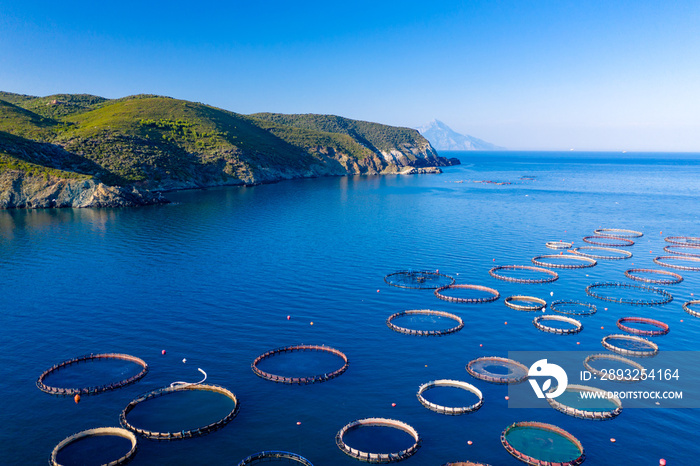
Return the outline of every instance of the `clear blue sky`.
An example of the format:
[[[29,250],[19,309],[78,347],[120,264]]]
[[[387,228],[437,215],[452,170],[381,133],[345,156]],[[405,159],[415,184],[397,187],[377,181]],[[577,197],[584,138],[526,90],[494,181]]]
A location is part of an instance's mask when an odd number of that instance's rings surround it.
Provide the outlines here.
[[[282,1],[111,2],[0,0],[0,90],[36,95],[60,93],[91,93],[111,98],[140,93],[152,93],[201,102],[239,112],[327,113],[415,128],[437,117],[454,129],[512,149],[539,149],[700,151],[700,2],[696,0],[652,1],[528,1],[524,0],[388,2],[377,1],[327,2]]]

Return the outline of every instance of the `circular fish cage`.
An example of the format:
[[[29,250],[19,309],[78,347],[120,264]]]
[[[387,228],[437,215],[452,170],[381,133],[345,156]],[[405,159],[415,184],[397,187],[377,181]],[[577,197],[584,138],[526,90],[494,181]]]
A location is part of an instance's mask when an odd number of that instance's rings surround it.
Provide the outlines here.
[[[660,321],[652,319],[639,317],[624,317],[617,320],[617,325],[621,330],[634,335],[659,336],[668,334],[670,329],[668,325]],[[656,328],[651,330],[640,329],[628,326],[627,323],[640,323],[649,325]]]
[[[691,305],[700,304],[700,300],[690,300],[692,301],[685,302],[682,306],[685,312],[696,317],[700,317],[700,311],[697,311],[690,308]]]
[[[60,363],[51,367],[42,373],[37,380],[36,385],[41,391],[54,395],[93,395],[113,390],[135,383],[146,375],[148,371],[148,365],[141,359],[131,355],[114,353],[106,353],[104,354],[91,354],[74,358]],[[51,375],[70,367],[78,365],[82,363],[98,361],[101,360],[119,360],[131,362],[141,367],[141,371],[131,377],[106,384],[96,386],[80,387],[58,387],[49,385],[45,383],[46,378]]]
[[[478,379],[493,383],[502,384],[515,384],[523,382],[528,378],[528,368],[519,362],[510,359],[499,357],[480,357],[469,362],[465,368],[470,375]],[[494,367],[501,369],[505,369],[506,373],[498,373],[488,369]]]
[[[531,259],[534,264],[543,267],[551,268],[574,269],[588,268],[597,265],[597,261],[591,258],[579,255],[561,254],[559,255],[543,255],[537,256]],[[556,260],[575,261],[579,263],[561,263],[551,262],[556,259]],[[549,261],[541,260],[543,259],[548,259]]]
[[[563,335],[568,334],[575,334],[580,332],[583,330],[583,326],[580,321],[572,318],[562,316],[550,315],[544,315],[540,316],[537,316],[533,321],[534,326],[539,330],[545,332]],[[572,328],[561,328],[547,325],[542,323],[544,321],[549,321],[564,322],[572,325]]]
[[[233,392],[223,387],[215,385],[197,384],[191,384],[187,385],[182,385],[170,386],[156,390],[141,396],[131,401],[120,414],[120,424],[125,428],[139,435],[152,440],[178,440],[206,435],[225,426],[235,418],[239,411],[240,407],[240,403]],[[219,420],[203,426],[192,429],[169,432],[162,432],[139,428],[133,425],[128,421],[127,416],[140,404],[165,396],[180,392],[185,392],[187,391],[203,391],[217,393],[233,401],[235,407]]]
[[[635,238],[642,237],[644,233],[637,231],[625,229],[618,229],[602,228],[594,230],[594,234],[598,236],[604,236],[622,238]]]
[[[550,308],[553,312],[566,315],[591,316],[597,312],[597,307],[593,304],[575,300],[558,300],[550,303]]]
[[[550,249],[559,250],[564,250],[568,249],[573,246],[573,242],[567,242],[561,241],[557,242],[555,241],[545,242],[545,246]]]
[[[493,277],[500,280],[517,283],[525,283],[530,284],[547,283],[555,281],[558,279],[558,274],[548,269],[530,266],[510,265],[496,266],[489,270],[489,274]],[[545,278],[525,278],[509,277],[509,276],[495,273],[502,270],[524,270],[542,273],[549,275]]]
[[[513,296],[505,297],[504,304],[513,309],[520,311],[539,311],[544,309],[547,305],[546,301],[537,297],[521,295],[517,295]]]
[[[626,284],[615,282],[607,282],[605,283],[595,283],[587,286],[585,290],[588,295],[597,299],[624,304],[643,306],[650,306],[667,304],[673,300],[673,296],[664,290],[658,288],[639,285]],[[597,294],[594,290],[610,288],[632,289],[642,291],[648,293],[659,295],[660,297],[656,299],[631,299],[612,297]]]
[[[564,393],[556,398],[546,398],[549,404],[555,409],[567,415],[582,419],[599,420],[609,420],[618,416],[622,411],[622,404],[620,399],[616,396],[608,397],[608,391],[593,387],[581,385],[568,384]],[[549,393],[553,393],[557,389],[554,387],[549,390]],[[585,398],[582,393],[591,394]]]
[[[484,463],[468,461],[461,461],[457,462],[449,462],[442,465],[443,466],[491,466],[485,463]]]
[[[393,314],[387,319],[386,323],[389,328],[397,332],[410,335],[425,336],[441,336],[456,333],[464,327],[464,321],[457,315],[441,311],[429,310],[407,310]],[[414,316],[416,315],[433,316],[442,317],[453,320],[457,323],[457,325],[446,329],[432,330],[417,330],[399,326],[393,323],[394,320],[405,316]]]
[[[384,418],[367,418],[353,421],[342,427],[335,437],[336,444],[343,452],[349,456],[359,460],[371,463],[388,463],[401,461],[415,454],[421,445],[421,439],[417,431],[412,427],[406,423],[396,420]],[[351,447],[345,443],[344,438],[346,434],[350,431],[362,428],[363,427],[386,427],[400,430],[408,434],[414,439],[414,443],[408,448],[397,452],[387,453],[375,453],[362,451]]]
[[[107,466],[114,466],[128,463],[136,453],[137,449],[137,438],[133,433],[125,429],[113,427],[102,427],[85,430],[70,436],[58,443],[50,455],[49,464],[52,466],[60,466],[61,464],[58,459],[58,456],[63,449],[69,445],[95,437],[102,437],[106,436],[123,438],[128,440],[131,446],[130,450],[125,454],[120,457],[105,464]]]
[[[402,288],[415,289],[436,289],[447,285],[451,285],[455,283],[455,278],[435,271],[417,270],[409,270],[411,269],[392,273],[385,276],[384,280],[388,285]]]
[[[339,376],[347,370],[349,363],[347,356],[342,352],[333,348],[321,345],[310,345],[300,344],[275,349],[267,352],[257,357],[251,365],[253,372],[260,377],[264,379],[280,383],[293,384],[309,384],[325,382]],[[331,372],[300,377],[290,377],[278,375],[261,370],[258,366],[260,362],[279,355],[305,351],[315,351],[328,353],[337,356],[343,361],[343,365],[339,368]]]
[[[692,271],[700,271],[700,257],[692,257],[686,256],[675,255],[671,256],[660,256],[653,259],[655,263],[664,267],[672,268],[681,270]],[[698,264],[696,265],[686,265],[675,263],[673,262],[684,262],[692,264]]]
[[[636,357],[652,357],[658,354],[659,349],[658,345],[646,339],[637,336],[622,334],[606,335],[601,341],[603,347],[613,352],[627,356]],[[622,347],[623,342],[626,342],[633,346],[632,348]]]
[[[269,462],[277,460],[286,460],[290,463],[297,463],[306,466],[313,466],[313,464],[306,458],[298,454],[285,451],[269,450],[271,451],[264,451],[253,454],[240,461],[237,466],[245,466]]]
[[[630,269],[625,271],[625,276],[633,280],[654,284],[667,285],[677,284],[682,282],[683,278],[681,275],[668,271],[652,269]],[[667,279],[652,279],[638,276],[639,273],[657,274],[667,276],[673,278]]]
[[[608,380],[616,382],[638,382],[642,381],[645,370],[643,366],[636,362],[618,355],[604,353],[590,355],[585,358],[583,364],[587,371],[594,375],[602,380]],[[623,370],[619,374],[615,371],[608,369],[599,370],[591,365],[595,361],[606,361],[624,364],[632,368]]]
[[[634,245],[636,243],[634,241],[622,237],[606,236],[602,236],[596,235],[594,236],[587,236],[583,237],[583,241],[590,244],[611,247],[625,247]],[[601,240],[611,240],[613,241],[605,242]]]
[[[486,303],[498,300],[501,294],[495,289],[479,285],[463,284],[458,285],[456,284],[450,285],[444,286],[435,290],[434,293],[436,297],[442,300],[455,303],[467,303],[471,304],[482,303]],[[449,296],[442,293],[443,291],[451,289],[472,290],[484,292],[490,295],[485,297],[469,298],[461,298]]]
[[[501,443],[508,452],[518,460],[533,466],[577,466],[585,462],[585,455],[583,447],[579,440],[568,432],[554,425],[538,422],[516,422],[507,427],[501,434]]]
[[[460,415],[476,411],[483,405],[484,401],[482,392],[474,386],[466,382],[455,380],[442,379],[425,383],[420,386],[417,393],[417,397],[420,403],[426,408],[438,413],[449,415]],[[451,387],[460,389],[474,394],[478,397],[478,401],[472,405],[460,407],[453,407],[443,406],[429,401],[422,395],[427,391],[436,387]]]
[[[584,246],[571,249],[569,252],[589,258],[603,260],[622,260],[631,258],[633,255],[631,252],[624,250],[607,247],[593,246]],[[612,255],[594,254],[587,251],[605,251],[614,253],[618,253],[621,255]]]
[[[676,237],[665,237],[665,241],[673,244],[682,245],[691,245],[700,246],[700,237],[674,236]]]
[[[700,245],[695,246],[679,245],[668,245],[663,248],[664,252],[665,251],[672,254],[691,257],[700,257]],[[686,252],[680,251],[685,250]]]

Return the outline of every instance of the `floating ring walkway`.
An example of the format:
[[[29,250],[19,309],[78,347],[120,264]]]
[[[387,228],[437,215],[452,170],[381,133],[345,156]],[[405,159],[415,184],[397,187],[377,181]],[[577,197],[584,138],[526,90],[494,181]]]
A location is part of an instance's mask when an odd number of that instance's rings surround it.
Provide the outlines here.
[[[507,427],[501,434],[501,443],[508,452],[517,459],[530,465],[535,466],[577,466],[583,463],[585,459],[585,455],[583,447],[578,439],[568,432],[554,425],[538,422],[516,422]],[[561,437],[568,441],[578,450],[579,454],[576,458],[564,461],[551,461],[530,456],[520,451],[508,441],[509,434],[515,430],[521,430],[526,429],[534,431],[545,431]],[[538,436],[542,434],[534,434]]]
[[[667,285],[677,284],[682,282],[683,278],[681,275],[668,271],[652,269],[630,269],[625,271],[625,276],[633,280],[654,284]],[[671,277],[671,279],[654,279],[646,278],[634,275],[636,273],[647,273],[663,275]]]
[[[545,246],[550,249],[559,250],[563,250],[568,249],[573,246],[573,242],[565,242],[561,241],[557,242],[555,241],[545,242]]]
[[[520,295],[506,297],[503,303],[507,306],[513,309],[521,311],[539,311],[544,309],[547,305],[546,301],[537,297]],[[519,304],[518,302],[527,303],[531,304]]]
[[[603,236],[621,238],[635,238],[642,237],[644,233],[637,231],[625,229],[602,228],[594,230],[594,234],[599,236]]]
[[[561,314],[568,315],[590,316],[597,312],[597,307],[593,304],[575,300],[558,300],[550,303],[550,307],[551,311]],[[563,307],[572,306],[577,306],[582,310],[563,309]]]
[[[683,304],[683,308],[685,312],[696,317],[700,317],[700,311],[696,311],[691,309],[690,306],[696,304],[700,304],[700,300],[692,300]]]
[[[425,336],[442,336],[457,332],[464,327],[464,321],[457,315],[441,311],[429,310],[407,310],[393,314],[387,319],[386,323],[389,328],[397,332],[410,335]],[[417,330],[399,326],[393,323],[393,320],[405,316],[411,316],[413,315],[423,315],[444,317],[456,321],[458,325],[442,330]]]
[[[273,461],[277,459],[285,459],[291,461],[296,462],[305,466],[314,466],[309,460],[298,454],[292,452],[271,450],[272,451],[264,451],[253,454],[240,461],[237,466],[246,466],[260,463]]]
[[[421,439],[417,431],[409,425],[401,421],[384,418],[367,418],[353,421],[347,424],[337,433],[335,438],[336,444],[343,452],[352,457],[362,461],[373,463],[388,463],[401,461],[415,454],[421,445]],[[408,433],[415,441],[411,447],[401,451],[392,453],[377,453],[365,452],[348,446],[344,441],[344,437],[347,432],[366,426],[377,427],[387,427],[397,429]]]
[[[415,289],[436,289],[442,286],[455,284],[455,278],[435,271],[417,270],[405,270],[392,273],[385,276],[384,280],[388,285],[402,288]]]
[[[141,359],[131,355],[114,353],[106,353],[104,354],[91,354],[74,358],[60,363],[51,367],[41,374],[36,383],[37,387],[44,392],[55,395],[92,395],[117,389],[134,383],[144,377],[148,371],[148,365]],[[44,383],[45,378],[53,373],[74,365],[89,361],[98,360],[102,359],[114,359],[132,362],[142,367],[141,371],[132,377],[108,384],[98,386],[71,388],[50,386]]]
[[[240,403],[233,392],[221,386],[200,384],[201,385],[179,385],[172,387],[167,387],[156,390],[132,400],[124,409],[120,415],[120,422],[122,426],[139,435],[154,440],[177,440],[205,435],[223,427],[234,419],[238,413],[240,408]],[[209,391],[221,394],[234,401],[234,408],[220,420],[199,428],[174,432],[159,432],[138,428],[129,423],[127,417],[130,412],[139,404],[155,398],[186,390],[192,390]]]
[[[673,244],[682,245],[695,245],[700,246],[700,237],[674,236],[676,237],[665,237],[665,241]]]
[[[603,246],[614,247],[625,247],[634,245],[636,243],[633,241],[622,237],[604,236],[596,235],[594,236],[587,236],[583,237],[583,241],[590,244]],[[619,241],[617,243],[594,241],[596,240],[600,240],[603,239],[607,239]]]
[[[493,277],[500,280],[517,283],[525,283],[530,284],[547,283],[555,281],[558,279],[558,274],[548,269],[530,266],[512,265],[496,266],[489,270],[489,274]],[[548,275],[548,278],[534,279],[530,279],[510,277],[498,274],[495,272],[502,270],[528,270],[543,273]]]
[[[593,387],[573,384],[569,384],[565,391],[568,392],[596,394],[598,396],[591,396],[584,398],[579,395],[579,399],[586,400],[605,400],[610,402],[614,407],[613,409],[604,411],[595,411],[582,409],[567,405],[560,401],[560,397],[556,398],[546,398],[549,404],[555,409],[567,415],[582,419],[597,420],[609,420],[618,416],[622,411],[622,405],[621,400],[617,397],[607,397],[608,391]],[[553,387],[548,393],[553,393],[557,387]]]
[[[659,288],[614,282],[608,282],[606,283],[595,283],[587,286],[585,290],[588,295],[597,299],[624,304],[644,306],[650,306],[667,304],[673,300],[673,296],[669,293]],[[659,295],[662,297],[655,300],[651,299],[649,300],[635,299],[615,298],[596,294],[593,290],[594,290],[600,288],[623,288],[640,290]]]
[[[264,379],[276,382],[290,384],[309,384],[325,382],[339,376],[347,370],[349,363],[347,356],[342,352],[336,349],[322,345],[306,345],[302,344],[278,348],[267,352],[257,357],[251,365],[253,372],[260,377]],[[333,372],[302,377],[290,377],[282,376],[266,372],[257,367],[260,362],[264,360],[280,354],[296,352],[301,351],[318,351],[333,354],[341,358],[344,363],[341,367]]]
[[[631,258],[633,255],[631,252],[624,250],[606,247],[592,246],[584,246],[571,249],[570,252],[585,257],[593,259],[608,260],[622,260]],[[621,254],[620,256],[602,255],[584,252],[583,251],[591,251],[593,250],[598,251],[605,251],[617,253]]]
[[[438,413],[449,415],[460,415],[476,411],[481,408],[484,402],[483,394],[479,389],[472,385],[463,381],[444,379],[426,382],[420,386],[417,393],[417,397],[420,403],[427,408]],[[478,397],[478,401],[470,406],[458,407],[449,407],[436,404],[429,401],[423,397],[423,393],[435,387],[451,387],[461,389],[473,393]]]
[[[653,357],[658,353],[659,349],[658,345],[648,340],[637,336],[621,334],[606,335],[601,341],[602,345],[609,350],[622,355],[636,357]],[[632,342],[645,345],[651,349],[645,350],[632,350],[618,346],[610,342],[610,340],[618,340]]]
[[[454,284],[441,287],[435,290],[434,293],[436,297],[442,300],[455,303],[468,303],[472,304],[479,303],[485,303],[495,301],[499,299],[500,293],[496,290],[488,287],[477,285],[464,284],[458,285]],[[491,294],[491,296],[480,298],[458,298],[449,296],[442,294],[442,291],[448,290],[451,289],[465,289],[481,291]]]
[[[469,362],[465,368],[470,375],[478,379],[493,383],[504,384],[515,384],[520,383],[527,379],[529,369],[521,363],[510,359],[499,357],[480,357]],[[499,374],[491,372],[484,368],[488,366],[499,366],[508,369],[508,374]]]
[[[672,254],[691,257],[700,257],[700,245],[695,246],[679,245],[668,245],[663,248],[664,252],[665,251]],[[678,250],[689,250],[694,252],[683,252]]]
[[[137,449],[137,438],[133,433],[125,429],[113,427],[103,427],[85,430],[70,436],[60,442],[53,450],[48,463],[52,466],[61,466],[57,459],[59,452],[69,445],[86,438],[100,436],[120,437],[129,440],[131,444],[130,450],[124,455],[117,459],[110,462],[102,466],[114,466],[127,463],[131,460],[136,453]]]
[[[583,362],[583,364],[587,371],[601,379],[609,380],[617,382],[638,382],[642,381],[642,376],[646,369],[640,364],[624,357],[613,354],[601,353],[603,354],[595,354],[587,356]],[[637,371],[637,376],[631,376],[632,372],[628,369],[629,377],[624,376],[624,371],[623,373],[623,377],[616,377],[610,378],[610,371],[604,372],[593,367],[591,362],[598,360],[613,361],[619,363],[625,364],[633,368]]]
[[[543,267],[569,269],[576,269],[592,267],[597,265],[597,261],[591,258],[578,255],[563,254],[557,255],[549,254],[547,255],[543,255],[537,256],[531,259],[534,264]],[[577,264],[561,264],[543,261],[542,259],[555,259],[574,260],[582,263]]]
[[[655,336],[665,335],[668,334],[670,329],[668,325],[660,321],[652,319],[639,317],[623,317],[618,320],[617,323],[618,328],[628,333],[636,335]],[[625,325],[627,323],[641,323],[650,325],[656,327],[656,330],[645,330],[639,329]]]
[[[550,315],[543,315],[535,318],[533,321],[534,326],[539,330],[545,332],[559,334],[575,334],[580,332],[583,330],[583,326],[580,321],[572,318],[562,316]],[[565,322],[573,325],[573,328],[564,329],[543,324],[542,321],[552,321]]]
[[[692,271],[700,271],[700,257],[694,257],[674,255],[675,256],[660,256],[653,259],[655,263],[664,267],[672,268],[681,270]],[[682,265],[674,264],[667,262],[670,260],[678,260],[690,262],[699,264],[698,266]]]

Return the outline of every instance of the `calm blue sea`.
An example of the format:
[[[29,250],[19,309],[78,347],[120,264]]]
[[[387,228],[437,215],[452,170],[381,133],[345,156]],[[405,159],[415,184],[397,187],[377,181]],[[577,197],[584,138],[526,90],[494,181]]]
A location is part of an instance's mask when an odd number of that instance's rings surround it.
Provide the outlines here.
[[[588,464],[657,465],[662,457],[671,465],[697,465],[700,409],[627,409],[615,420],[599,422],[576,419],[551,409],[509,409],[506,388],[470,378],[464,364],[480,356],[507,356],[508,351],[563,350],[602,352],[601,337],[617,332],[616,319],[626,316],[654,317],[671,325],[670,334],[655,339],[663,351],[697,350],[700,339],[700,320],[682,311],[682,303],[700,295],[700,272],[681,272],[684,282],[664,287],[675,299],[665,306],[640,308],[592,300],[583,289],[595,281],[631,282],[622,275],[627,268],[659,268],[651,260],[662,252],[665,236],[700,236],[700,154],[562,153],[457,153],[443,154],[461,158],[463,165],[444,169],[443,175],[346,177],[296,180],[255,187],[214,189],[169,193],[172,205],[123,209],[0,211],[0,361],[3,404],[0,417],[3,464],[45,464],[55,444],[77,431],[100,426],[118,426],[120,411],[137,395],[179,381],[198,381],[204,369],[210,382],[231,389],[241,400],[240,414],[226,427],[205,437],[167,443],[141,440],[133,465],[233,465],[252,453],[271,448],[302,454],[317,465],[358,465],[335,446],[334,435],[346,422],[365,417],[391,417],[411,424],[423,437],[422,447],[405,465],[441,465],[449,461],[480,461],[494,465],[522,465],[504,450],[498,436],[512,422],[530,420],[556,424],[574,434],[584,445]],[[495,265],[529,265],[533,256],[550,253],[546,241],[580,241],[599,227],[643,230],[626,261],[602,261],[591,269],[559,270],[560,280],[539,286],[494,280],[487,272]],[[151,370],[139,383],[109,393],[83,397],[81,402],[45,394],[35,387],[37,377],[54,363],[91,352],[123,352],[145,359]],[[279,385],[257,377],[249,366],[256,356],[272,348],[298,343],[326,344],[345,352],[351,363],[346,373],[326,383],[304,386]],[[532,325],[533,314],[507,309],[502,298],[518,294],[596,302],[600,312],[583,319],[585,330],[574,337],[542,333]],[[430,291],[401,289],[385,285],[384,275],[407,268],[429,269],[452,275],[458,282],[498,288],[502,299],[488,304],[454,304],[436,299]],[[426,409],[415,399],[419,384],[441,378],[464,380],[482,389],[486,403],[477,413],[446,417]],[[384,322],[389,315],[405,309],[433,309],[456,313],[465,320],[463,331],[444,337],[416,337],[392,332]],[[355,435],[356,448],[373,442],[368,436]],[[209,423],[212,406],[201,410]],[[300,361],[308,368],[326,362]],[[289,373],[283,361],[270,361]],[[183,397],[184,402],[197,403],[197,397]],[[140,412],[141,422],[147,422],[148,412]],[[130,369],[116,367],[117,375]]]

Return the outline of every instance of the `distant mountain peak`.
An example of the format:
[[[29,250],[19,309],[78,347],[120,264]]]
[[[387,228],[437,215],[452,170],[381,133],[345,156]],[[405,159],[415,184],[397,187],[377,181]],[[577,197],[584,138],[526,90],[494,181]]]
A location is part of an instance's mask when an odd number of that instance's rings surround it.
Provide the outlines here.
[[[464,135],[456,132],[443,122],[437,119],[434,119],[427,124],[416,129],[427,139],[436,150],[503,150],[503,148],[469,135]]]

